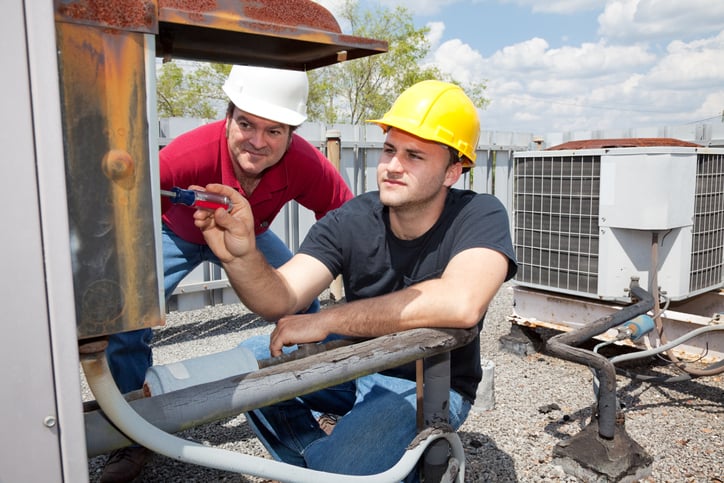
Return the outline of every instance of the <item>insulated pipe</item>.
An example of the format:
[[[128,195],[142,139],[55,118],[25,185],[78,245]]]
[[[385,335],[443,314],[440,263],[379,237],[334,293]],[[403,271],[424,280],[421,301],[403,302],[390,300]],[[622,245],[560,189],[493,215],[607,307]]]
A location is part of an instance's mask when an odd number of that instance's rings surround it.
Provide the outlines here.
[[[155,452],[180,461],[233,472],[286,481],[294,481],[298,483],[334,483],[397,482],[403,480],[414,468],[428,446],[443,437],[452,446],[454,463],[461,469],[454,478],[457,483],[463,483],[465,459],[464,451],[461,441],[455,432],[445,431],[441,432],[429,431],[424,434],[424,440],[416,439],[409,447],[397,464],[388,470],[374,475],[358,476],[335,474],[304,468],[272,460],[247,455],[191,442],[164,432],[149,423],[138,415],[130,406],[118,390],[109,370],[104,350],[81,354],[81,363],[89,385],[99,405],[110,420],[125,434],[134,441]]]
[[[476,337],[476,329],[437,329],[421,328],[388,335],[312,355],[301,360],[294,360],[277,365],[271,365],[248,374],[236,376],[152,397],[135,400],[130,403],[134,410],[155,426],[169,433],[174,433],[203,424],[234,416],[247,411],[302,395],[365,375],[393,368],[409,362],[446,352],[471,342]],[[85,414],[87,448],[89,456],[101,454],[127,445],[131,442],[111,426],[99,410]],[[286,360],[293,359],[291,355],[279,357]]]
[[[605,356],[576,347],[602,333],[652,309],[654,305],[654,300],[652,296],[638,285],[638,281],[634,279],[631,283],[630,290],[633,297],[639,301],[623,308],[617,312],[601,318],[576,330],[554,336],[546,344],[547,351],[560,358],[586,365],[593,369],[600,384],[598,395],[598,417],[599,435],[606,439],[613,439],[615,432],[617,405],[616,400],[616,368]]]

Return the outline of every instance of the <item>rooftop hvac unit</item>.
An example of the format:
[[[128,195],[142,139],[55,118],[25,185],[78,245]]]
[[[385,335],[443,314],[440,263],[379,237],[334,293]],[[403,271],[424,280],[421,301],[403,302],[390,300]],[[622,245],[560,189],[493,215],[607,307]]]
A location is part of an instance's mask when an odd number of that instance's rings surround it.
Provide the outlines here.
[[[627,290],[632,277],[638,277],[641,286],[648,287],[655,273],[657,284],[670,300],[681,300],[722,286],[724,258],[724,149],[705,148],[675,140],[657,139],[658,145],[644,147],[646,140],[626,140],[629,148],[601,140],[595,142],[569,143],[542,151],[515,153],[513,181],[513,217],[514,241],[519,267],[515,280],[518,285],[596,299],[629,302]],[[656,261],[657,273],[650,269]]]

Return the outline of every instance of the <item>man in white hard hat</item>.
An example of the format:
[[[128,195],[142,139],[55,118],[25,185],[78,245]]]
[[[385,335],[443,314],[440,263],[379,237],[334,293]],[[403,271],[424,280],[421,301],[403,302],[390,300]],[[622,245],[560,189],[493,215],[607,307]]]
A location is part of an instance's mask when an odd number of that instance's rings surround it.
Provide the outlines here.
[[[336,169],[318,149],[293,132],[306,118],[308,80],[305,72],[235,65],[222,88],[230,100],[225,118],[195,129],[176,138],[160,151],[160,183],[162,189],[221,183],[232,187],[248,201],[253,213],[256,244],[272,266],[280,266],[292,257],[289,249],[269,228],[275,217],[287,202],[293,200],[312,211],[318,219],[354,196]],[[207,245],[193,218],[194,209],[162,199],[162,234],[165,294],[167,299],[182,279],[204,260],[221,265]],[[114,378],[123,394],[142,388],[146,371],[153,363],[149,344],[152,336],[151,328],[111,335],[106,355]],[[139,474],[149,453],[145,448],[134,446],[115,451],[110,455],[101,478],[102,482],[130,481]],[[306,312],[316,312],[320,305],[315,301]]]

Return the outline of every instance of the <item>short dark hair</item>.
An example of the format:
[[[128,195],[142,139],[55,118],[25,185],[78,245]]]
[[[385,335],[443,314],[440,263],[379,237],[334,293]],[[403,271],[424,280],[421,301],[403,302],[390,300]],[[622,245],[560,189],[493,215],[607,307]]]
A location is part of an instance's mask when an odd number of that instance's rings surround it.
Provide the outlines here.
[[[456,163],[463,161],[463,156],[461,156],[458,150],[448,146],[449,156],[449,167]],[[466,173],[470,171],[470,167],[463,167],[462,173]]]
[[[459,151],[449,146],[446,147],[448,147],[449,157],[449,165],[452,165],[458,162],[462,161]]]

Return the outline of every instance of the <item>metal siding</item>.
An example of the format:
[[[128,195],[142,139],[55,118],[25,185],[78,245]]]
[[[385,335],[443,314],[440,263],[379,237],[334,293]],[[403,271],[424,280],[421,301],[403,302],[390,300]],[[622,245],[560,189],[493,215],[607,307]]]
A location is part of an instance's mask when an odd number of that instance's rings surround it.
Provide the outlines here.
[[[82,416],[79,409],[81,403],[69,257],[61,140],[52,6],[44,2],[13,1],[5,3],[1,23],[4,34],[0,47],[5,68],[15,74],[0,79],[4,108],[0,116],[0,136],[6,151],[0,170],[5,179],[13,181],[5,186],[6,200],[13,200],[15,205],[6,209],[5,222],[12,227],[3,238],[2,272],[5,276],[0,287],[7,335],[0,344],[0,380],[6,389],[0,396],[0,409],[5,415],[0,443],[0,481],[88,481]],[[34,109],[40,115],[33,118]]]

